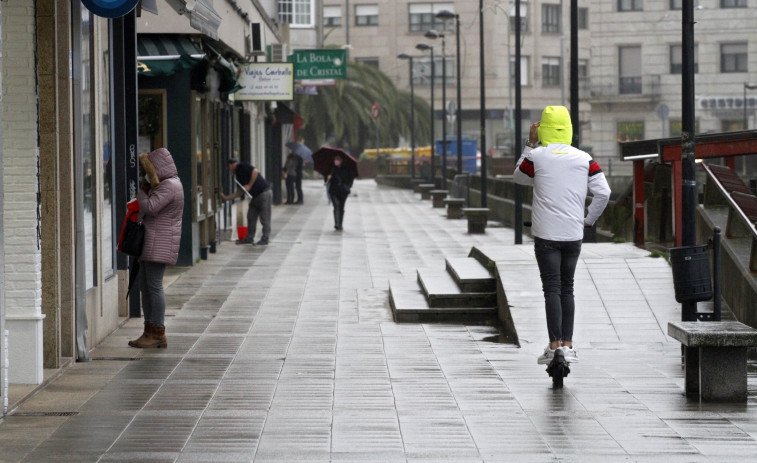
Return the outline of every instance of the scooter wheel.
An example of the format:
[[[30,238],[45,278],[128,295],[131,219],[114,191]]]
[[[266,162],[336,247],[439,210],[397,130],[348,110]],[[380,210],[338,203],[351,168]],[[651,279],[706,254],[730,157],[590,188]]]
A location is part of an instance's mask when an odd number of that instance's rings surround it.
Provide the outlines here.
[[[552,373],[553,384],[553,388],[558,389],[563,388],[564,384],[564,377],[568,375],[564,371],[565,367],[562,363],[555,366],[555,367]]]

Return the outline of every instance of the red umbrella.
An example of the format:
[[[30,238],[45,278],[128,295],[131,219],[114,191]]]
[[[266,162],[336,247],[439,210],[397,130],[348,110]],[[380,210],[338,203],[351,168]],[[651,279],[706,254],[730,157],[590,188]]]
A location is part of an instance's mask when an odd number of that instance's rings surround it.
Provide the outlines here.
[[[313,154],[314,166],[314,170],[325,176],[330,174],[334,165],[333,162],[334,158],[337,154],[341,156],[343,161],[343,165],[351,171],[355,178],[359,176],[356,159],[341,149],[327,146],[323,146]]]

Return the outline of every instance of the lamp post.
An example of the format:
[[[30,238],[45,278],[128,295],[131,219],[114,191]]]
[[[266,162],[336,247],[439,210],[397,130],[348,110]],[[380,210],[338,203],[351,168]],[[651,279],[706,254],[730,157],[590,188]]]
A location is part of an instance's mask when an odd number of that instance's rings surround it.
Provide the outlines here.
[[[757,84],[750,84],[744,81],[743,98],[743,129],[748,131],[748,123],[747,102],[747,90],[753,90],[757,89]]]
[[[486,116],[485,93],[485,68],[484,45],[484,9],[483,0],[479,0],[479,32],[480,72],[480,120],[481,158],[481,199],[480,204],[482,208],[487,208],[487,173],[486,150]]]
[[[460,174],[463,172],[462,161],[462,131],[461,88],[461,64],[460,41],[460,21],[459,14],[455,14],[448,10],[440,10],[435,17],[444,21],[455,18],[456,24],[456,79],[457,101],[456,109],[457,149],[457,173]]]
[[[446,118],[447,114],[446,109],[446,62],[445,39],[445,35],[432,29],[426,32],[425,37],[431,39],[442,38],[442,111],[443,115],[442,120],[442,137],[443,141],[442,146],[442,176],[441,189],[447,189],[446,183],[447,151],[447,129]],[[433,64],[435,67],[435,62]]]
[[[425,43],[420,43],[416,45],[416,49],[423,51],[430,51],[431,63],[430,101],[431,113],[431,122],[430,131],[431,135],[430,162],[431,171],[430,174],[430,183],[435,183],[434,141],[434,119],[435,115],[434,106],[434,82],[435,78],[434,53],[434,47]]]
[[[413,66],[413,57],[405,53],[398,54],[398,59],[409,60],[410,76],[411,102],[410,139],[411,137],[411,178],[415,179],[415,136],[414,121],[415,117],[414,110],[414,89]]]

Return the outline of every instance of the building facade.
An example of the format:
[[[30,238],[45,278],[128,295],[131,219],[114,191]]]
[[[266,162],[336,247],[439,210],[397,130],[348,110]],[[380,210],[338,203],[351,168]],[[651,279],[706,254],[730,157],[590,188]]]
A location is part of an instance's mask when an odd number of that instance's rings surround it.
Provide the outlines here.
[[[441,139],[444,109],[456,110],[457,78],[461,79],[461,111],[463,136],[479,140],[480,134],[480,113],[481,51],[485,57],[484,69],[486,120],[486,152],[512,155],[513,115],[515,103],[513,65],[515,59],[514,6],[512,2],[484,2],[484,39],[482,48],[480,37],[479,2],[471,1],[373,0],[345,1],[323,0],[324,45],[346,45],[353,59],[377,66],[396,81],[400,88],[410,89],[410,73],[407,62],[396,58],[401,52],[413,56],[414,68],[412,72],[416,94],[431,101],[431,53],[418,51],[415,46],[421,42],[434,47],[434,80],[435,138]],[[569,100],[569,3],[555,0],[549,2],[521,1],[521,45],[522,125],[525,136],[531,122],[538,119],[544,106],[552,104],[566,104]],[[579,18],[584,18],[579,27],[579,68],[584,74],[588,71],[590,55],[587,17],[589,8],[579,8]],[[437,12],[447,10],[459,15],[461,74],[457,76],[455,19],[443,21],[435,17]],[[589,106],[582,102],[580,109],[582,137],[589,138],[588,115]],[[430,39],[424,36],[431,28],[442,34],[444,38]],[[456,135],[456,127],[450,123],[447,128],[448,135]]]
[[[617,159],[619,152],[618,143],[624,141],[681,136],[682,65],[681,0],[592,1],[590,11],[591,35],[591,82],[588,100],[591,104],[592,143],[595,156]],[[757,109],[757,37],[754,26],[757,22],[757,0],[699,0],[694,2],[695,84],[695,128],[698,133],[712,133],[756,128],[755,114]],[[754,176],[754,168],[740,162],[738,167],[744,175]],[[615,163],[619,169],[628,170],[630,166]]]

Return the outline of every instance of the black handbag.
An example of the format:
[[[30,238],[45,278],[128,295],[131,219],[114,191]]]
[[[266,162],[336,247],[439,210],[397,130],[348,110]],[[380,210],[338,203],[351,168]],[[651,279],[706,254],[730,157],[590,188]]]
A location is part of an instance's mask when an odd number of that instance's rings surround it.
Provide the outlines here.
[[[145,228],[141,220],[135,222],[127,219],[124,224],[118,250],[123,253],[133,257],[138,257],[141,255],[145,236]]]

